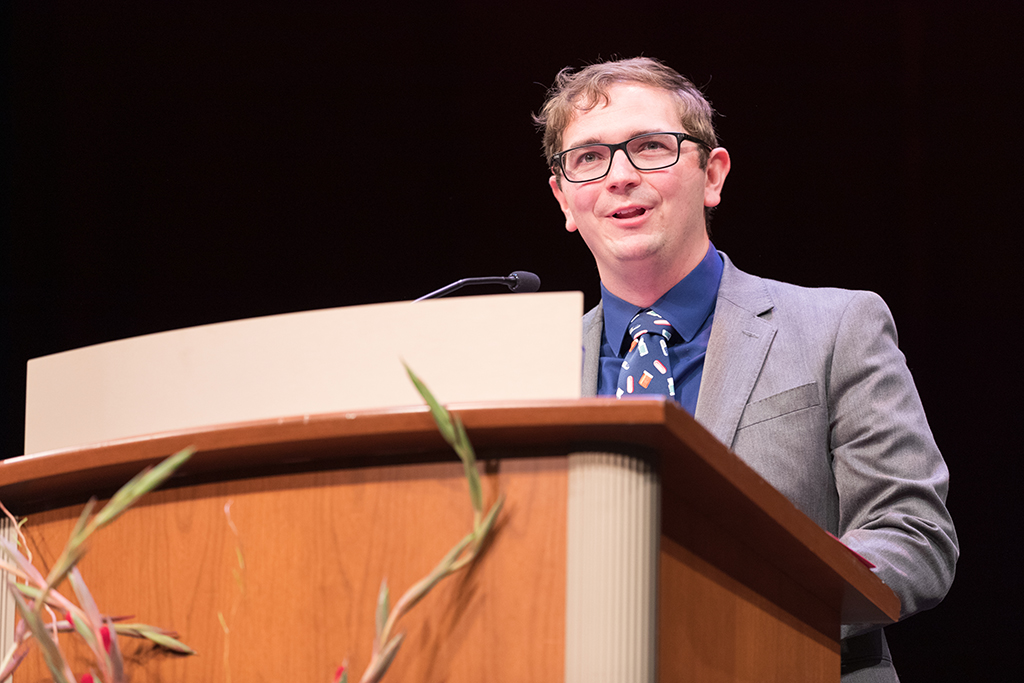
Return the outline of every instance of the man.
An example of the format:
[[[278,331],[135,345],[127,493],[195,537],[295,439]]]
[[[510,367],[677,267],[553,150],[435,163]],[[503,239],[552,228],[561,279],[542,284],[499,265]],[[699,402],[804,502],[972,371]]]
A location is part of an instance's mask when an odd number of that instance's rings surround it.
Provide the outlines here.
[[[831,289],[806,289],[742,273],[709,242],[707,215],[719,203],[731,162],[727,150],[717,146],[710,105],[688,80],[655,60],[643,58],[598,64],[560,73],[536,122],[543,131],[551,188],[565,216],[567,230],[579,232],[594,256],[602,282],[602,302],[584,317],[583,395],[624,395],[652,391],[672,396],[702,424],[814,520],[876,566],[877,575],[901,598],[901,619],[940,602],[952,581],[959,546],[945,503],[948,472],[930,432],[917,392],[898,346],[891,314],[877,294]],[[881,628],[844,626],[843,681],[898,681]]]

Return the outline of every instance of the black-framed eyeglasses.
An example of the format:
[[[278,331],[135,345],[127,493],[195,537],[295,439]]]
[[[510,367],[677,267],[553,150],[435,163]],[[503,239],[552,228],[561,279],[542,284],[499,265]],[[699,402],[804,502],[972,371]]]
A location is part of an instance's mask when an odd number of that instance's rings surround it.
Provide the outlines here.
[[[680,146],[685,141],[691,141],[711,150],[710,145],[704,141],[688,134],[676,132],[655,132],[637,136],[617,144],[594,143],[573,148],[555,154],[552,161],[552,172],[560,172],[567,181],[575,183],[589,182],[602,178],[610,171],[614,153],[618,150],[622,150],[632,165],[637,169],[643,171],[652,171],[669,167],[677,163],[680,157]]]

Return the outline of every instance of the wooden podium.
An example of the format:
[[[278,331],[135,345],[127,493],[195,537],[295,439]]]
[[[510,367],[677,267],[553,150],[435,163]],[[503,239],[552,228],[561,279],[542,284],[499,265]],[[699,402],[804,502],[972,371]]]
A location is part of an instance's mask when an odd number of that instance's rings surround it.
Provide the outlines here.
[[[586,399],[451,405],[464,421],[484,468],[485,506],[503,491],[507,498],[493,542],[474,566],[441,584],[399,626],[409,634],[386,680],[464,682],[617,681],[838,681],[840,623],[888,623],[899,616],[899,600],[857,557],[817,526],[675,405],[657,400]],[[189,444],[199,451],[174,480],[99,535],[80,568],[102,611],[177,630],[200,656],[180,658],[122,638],[132,681],[327,681],[346,656],[357,678],[370,656],[377,588],[385,575],[395,598],[433,566],[471,527],[471,510],[460,464],[438,434],[425,407],[301,416],[166,433],[32,455],[0,464],[0,498],[16,515],[29,515],[25,530],[38,565],[57,557],[89,493],[109,494],[140,469]],[[14,675],[17,683],[47,678],[37,653]]]

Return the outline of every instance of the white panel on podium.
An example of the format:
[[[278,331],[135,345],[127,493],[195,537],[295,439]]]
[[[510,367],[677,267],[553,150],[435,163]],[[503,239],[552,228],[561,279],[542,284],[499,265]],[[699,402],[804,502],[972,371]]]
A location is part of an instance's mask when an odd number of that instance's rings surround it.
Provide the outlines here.
[[[105,343],[34,359],[28,363],[25,452],[29,454],[149,434],[235,422],[301,415],[383,408],[423,403],[400,365],[403,358],[443,402],[579,398],[580,392],[582,295],[579,291],[451,298],[412,303],[398,302],[294,313],[200,326]]]

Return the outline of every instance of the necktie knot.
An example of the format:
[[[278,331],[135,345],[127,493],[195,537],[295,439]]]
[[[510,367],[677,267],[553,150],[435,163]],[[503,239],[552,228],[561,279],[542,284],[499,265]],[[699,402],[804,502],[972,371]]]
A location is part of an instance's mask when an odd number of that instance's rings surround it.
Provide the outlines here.
[[[670,342],[676,332],[669,321],[652,309],[648,308],[636,314],[627,327],[627,336],[634,341],[643,335],[648,334],[662,335],[666,343]]]
[[[625,395],[644,394],[664,395],[674,397],[674,383],[668,351],[669,342],[676,334],[669,321],[652,309],[648,308],[639,312],[629,323],[625,337],[630,344],[622,364],[616,394],[620,398]]]

